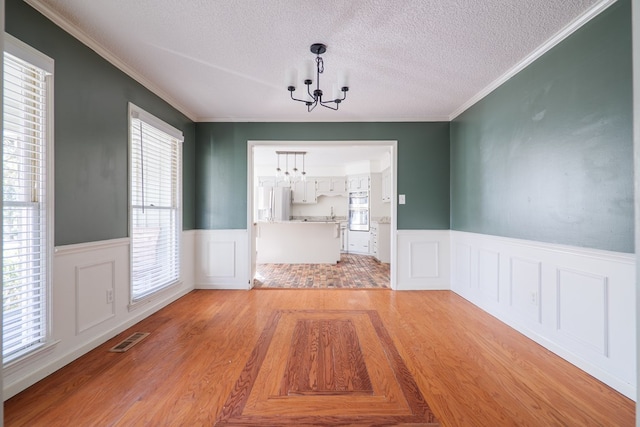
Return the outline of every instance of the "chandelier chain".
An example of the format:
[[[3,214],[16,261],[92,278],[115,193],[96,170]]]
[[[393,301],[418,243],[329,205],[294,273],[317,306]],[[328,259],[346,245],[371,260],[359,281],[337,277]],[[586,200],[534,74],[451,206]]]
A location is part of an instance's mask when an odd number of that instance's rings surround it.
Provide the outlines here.
[[[322,74],[324,71],[324,65],[322,57],[318,56],[317,55],[316,60],[318,73]]]

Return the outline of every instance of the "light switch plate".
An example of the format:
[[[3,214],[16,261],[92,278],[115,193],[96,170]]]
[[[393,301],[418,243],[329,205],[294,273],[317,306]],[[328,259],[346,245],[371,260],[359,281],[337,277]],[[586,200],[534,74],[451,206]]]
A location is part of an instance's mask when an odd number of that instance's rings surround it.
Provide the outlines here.
[[[404,194],[400,194],[399,197],[399,204],[404,205],[406,203],[405,200],[405,196]]]

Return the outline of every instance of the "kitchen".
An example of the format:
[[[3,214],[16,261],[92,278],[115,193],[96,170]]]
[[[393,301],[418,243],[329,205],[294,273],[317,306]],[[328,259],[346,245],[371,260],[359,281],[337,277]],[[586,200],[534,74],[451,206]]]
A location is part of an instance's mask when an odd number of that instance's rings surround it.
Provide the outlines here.
[[[392,179],[391,172],[392,147],[388,144],[364,145],[344,143],[339,145],[332,144],[314,145],[258,145],[253,147],[253,214],[256,269],[258,273],[253,283],[260,283],[260,273],[266,270],[260,267],[268,265],[279,270],[301,264],[313,265],[317,269],[332,265],[347,268],[352,263],[357,263],[360,271],[365,271],[379,278],[384,275],[385,287],[389,287],[389,273],[391,258]],[[379,265],[386,269],[386,273],[379,274]]]

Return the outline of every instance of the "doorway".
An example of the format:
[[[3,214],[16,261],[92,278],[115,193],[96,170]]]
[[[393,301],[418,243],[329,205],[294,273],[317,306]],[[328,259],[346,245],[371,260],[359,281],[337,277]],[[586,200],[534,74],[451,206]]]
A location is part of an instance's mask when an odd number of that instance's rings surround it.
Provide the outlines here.
[[[371,220],[373,225],[379,222],[388,235],[387,262],[380,263],[374,255],[374,249],[369,230],[351,234],[369,243],[371,248],[342,248],[342,253],[339,257],[343,270],[350,266],[354,268],[350,275],[357,271],[370,273],[368,279],[361,273],[351,284],[351,288],[384,288],[380,283],[386,267],[388,280],[386,288],[396,289],[397,227],[396,183],[397,169],[397,141],[248,141],[247,209],[251,287],[264,287],[264,277],[256,277],[259,261],[262,272],[276,267],[267,264],[280,264],[280,275],[289,274],[290,280],[281,280],[281,288],[289,288],[288,284],[297,283],[302,287],[320,287],[322,280],[314,282],[312,273],[305,275],[304,271],[317,273],[316,277],[323,278],[328,289],[348,287],[344,280],[337,280],[340,268],[335,268],[330,272],[335,280],[326,280],[327,276],[321,270],[332,265],[314,264],[302,262],[278,262],[264,263],[265,230],[268,225],[257,221],[258,189],[259,179],[274,176],[278,160],[282,169],[288,166],[276,156],[276,152],[306,152],[305,171],[310,180],[344,177],[368,176],[380,181],[384,170],[387,188],[386,200],[378,200],[381,196],[375,186],[381,185],[378,181],[370,188],[373,199],[382,210],[377,212],[372,202]],[[316,201],[308,205],[291,204],[291,230],[297,222],[303,222],[311,227],[316,226],[313,222],[336,222],[343,226],[335,231],[340,234],[340,246],[344,244],[343,234],[348,223],[348,182],[344,197],[330,197],[321,191]],[[256,241],[262,242],[263,250],[258,256],[259,246]],[[296,166],[300,170],[302,160],[298,156]],[[311,156],[314,151],[319,153],[314,161]],[[270,156],[270,160],[264,161],[265,155]],[[363,265],[380,268],[363,268]],[[380,217],[380,212],[389,212]],[[378,262],[377,266],[368,262]]]

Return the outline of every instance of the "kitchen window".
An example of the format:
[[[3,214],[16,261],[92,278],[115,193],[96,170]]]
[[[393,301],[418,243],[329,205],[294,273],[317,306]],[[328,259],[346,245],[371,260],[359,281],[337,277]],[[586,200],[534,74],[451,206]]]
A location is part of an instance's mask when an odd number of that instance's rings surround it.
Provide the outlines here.
[[[131,303],[134,304],[180,281],[181,192],[182,184],[181,173],[183,133],[133,104],[129,104],[130,118],[130,225],[131,247]]]
[[[3,363],[7,364],[45,346],[50,338],[50,309],[51,256],[53,245],[53,82],[53,60],[11,36],[5,35],[3,83],[3,250]]]

